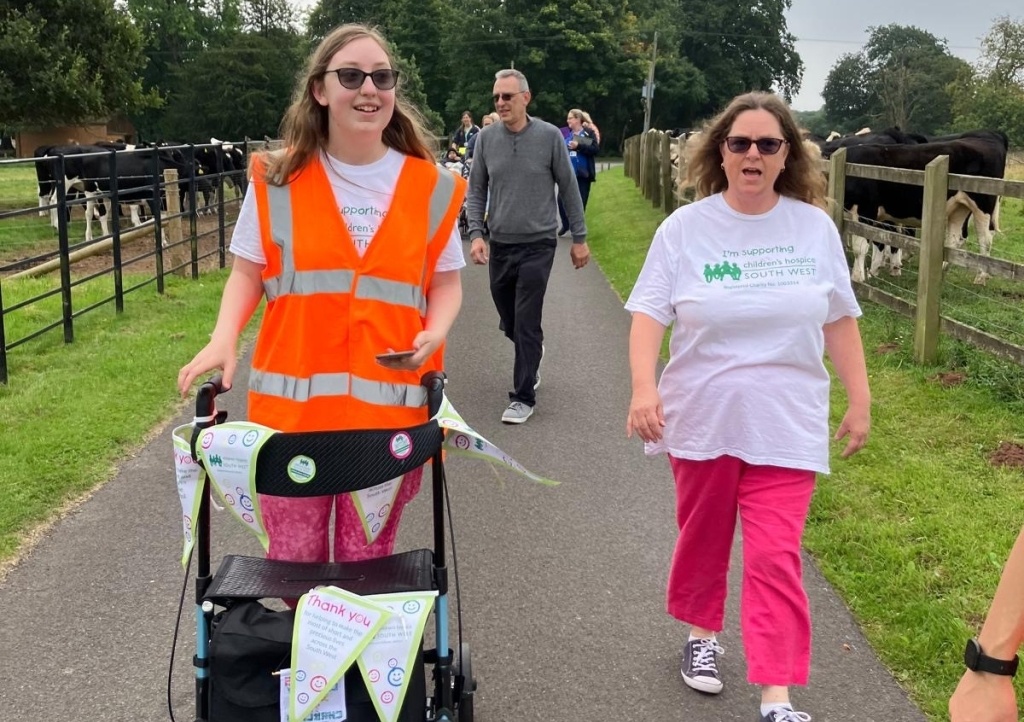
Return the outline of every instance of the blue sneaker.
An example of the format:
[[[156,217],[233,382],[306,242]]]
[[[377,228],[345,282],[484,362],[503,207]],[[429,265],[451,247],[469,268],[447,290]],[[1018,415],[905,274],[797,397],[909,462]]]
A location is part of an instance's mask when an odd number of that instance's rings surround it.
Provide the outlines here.
[[[760,722],[811,722],[811,715],[793,710],[791,707],[777,707],[772,709],[767,714],[760,716]]]

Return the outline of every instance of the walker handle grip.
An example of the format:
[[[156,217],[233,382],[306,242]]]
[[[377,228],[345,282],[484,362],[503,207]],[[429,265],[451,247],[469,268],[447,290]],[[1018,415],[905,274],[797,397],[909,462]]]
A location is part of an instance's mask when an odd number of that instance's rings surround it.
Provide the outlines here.
[[[428,416],[432,417],[437,413],[440,408],[443,397],[443,393],[447,377],[442,371],[430,371],[423,375],[420,382],[427,390],[427,396]]]
[[[215,400],[216,396],[226,391],[221,374],[217,374],[200,386],[197,394],[195,411],[196,425],[202,428],[215,424],[216,408]]]

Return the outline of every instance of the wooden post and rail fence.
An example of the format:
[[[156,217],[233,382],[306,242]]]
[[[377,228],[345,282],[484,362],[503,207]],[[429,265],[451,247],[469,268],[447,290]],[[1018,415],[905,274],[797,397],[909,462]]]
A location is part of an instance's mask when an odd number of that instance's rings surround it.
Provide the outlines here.
[[[858,297],[875,302],[913,320],[915,324],[913,350],[915,360],[922,364],[933,364],[936,360],[939,336],[941,332],[1024,366],[1024,348],[957,320],[941,315],[941,302],[944,265],[953,265],[1016,281],[1024,281],[1024,265],[945,246],[947,227],[946,203],[949,191],[961,191],[1024,199],[1024,182],[949,174],[949,156],[938,156],[922,171],[846,163],[846,150],[841,148],[827,161],[822,161],[822,170],[827,174],[831,216],[839,230],[845,246],[850,249],[853,235],[917,253],[919,270],[916,299],[912,302],[868,284],[853,282]],[[661,131],[652,130],[625,140],[624,171],[636,184],[645,198],[667,215],[692,200],[681,189],[681,180],[685,175],[682,142]],[[924,196],[920,237],[914,238],[853,220],[834,199],[844,197],[847,177],[896,182],[923,187]]]

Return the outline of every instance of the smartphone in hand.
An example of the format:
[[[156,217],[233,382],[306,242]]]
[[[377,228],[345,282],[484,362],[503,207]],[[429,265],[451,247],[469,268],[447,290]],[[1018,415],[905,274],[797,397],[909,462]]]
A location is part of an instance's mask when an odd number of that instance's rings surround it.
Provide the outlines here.
[[[408,351],[390,352],[376,355],[375,357],[378,362],[389,362],[405,360],[415,355],[416,351],[414,350],[406,350]]]

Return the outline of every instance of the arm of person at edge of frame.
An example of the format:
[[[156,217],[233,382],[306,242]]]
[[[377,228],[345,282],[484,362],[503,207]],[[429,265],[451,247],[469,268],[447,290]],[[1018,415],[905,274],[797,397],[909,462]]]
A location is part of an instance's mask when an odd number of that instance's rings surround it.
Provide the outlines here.
[[[222,369],[223,386],[226,390],[231,388],[238,359],[237,344],[240,333],[248,322],[264,294],[262,275],[263,266],[236,255],[233,260],[231,270],[223,292],[217,320],[209,342],[180,371],[178,377],[178,389],[184,397],[195,379],[211,370]]]
[[[664,410],[657,387],[656,368],[662,340],[667,327],[648,315],[640,312],[633,312],[629,341],[629,359],[632,381],[632,395],[626,423],[626,436],[631,439],[634,432],[645,442],[653,442],[661,439],[665,423]]]
[[[412,341],[411,348],[417,352],[407,359],[390,361],[378,360],[378,363],[389,368],[404,370],[417,370],[435,353],[445,340],[461,308],[462,298],[461,271],[457,270],[435,272],[427,293],[427,310],[424,328]],[[385,349],[389,352],[393,352],[397,349]]]
[[[470,251],[470,260],[477,265],[486,265],[489,259],[489,250],[487,242],[483,239],[484,222],[489,182],[489,176],[486,161],[486,149],[478,138],[474,146],[474,156],[469,175],[466,199],[466,209],[471,242]]]
[[[590,255],[589,247],[586,241],[587,235],[582,198],[570,158],[564,142],[556,141],[556,147],[553,154],[553,174],[558,187],[558,193],[569,221],[572,238],[570,249],[570,257],[575,269],[581,269],[587,265]]]
[[[998,659],[1011,660],[1024,641],[1024,527],[1018,536],[1004,568],[978,640],[984,654]],[[1018,722],[1016,697],[1011,677],[967,670],[962,677],[949,702],[950,722]]]
[[[863,346],[856,317],[846,316],[823,326],[826,349],[838,376],[846,391],[848,402],[848,408],[834,436],[837,441],[849,436],[848,442],[841,454],[841,458],[847,458],[865,446],[870,428],[870,394]]]

